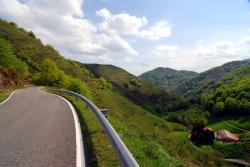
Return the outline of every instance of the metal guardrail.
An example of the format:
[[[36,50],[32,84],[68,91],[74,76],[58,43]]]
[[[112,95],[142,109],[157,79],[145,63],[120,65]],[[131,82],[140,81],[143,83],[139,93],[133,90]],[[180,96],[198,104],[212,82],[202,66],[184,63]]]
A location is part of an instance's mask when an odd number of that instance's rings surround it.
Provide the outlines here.
[[[62,92],[67,93],[70,95],[74,96],[83,100],[90,109],[95,113],[101,124],[111,143],[113,148],[116,152],[118,158],[120,162],[120,165],[124,167],[139,167],[138,163],[137,162],[132,155],[117,133],[109,122],[105,117],[103,114],[96,105],[84,96],[80,94],[71,91],[60,89],[52,89],[54,90]]]

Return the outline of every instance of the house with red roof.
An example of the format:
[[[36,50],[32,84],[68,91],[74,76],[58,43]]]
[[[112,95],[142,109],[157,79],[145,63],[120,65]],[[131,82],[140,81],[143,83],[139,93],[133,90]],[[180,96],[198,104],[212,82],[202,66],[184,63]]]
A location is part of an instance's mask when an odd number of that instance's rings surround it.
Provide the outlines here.
[[[216,138],[218,141],[229,142],[239,142],[239,138],[237,134],[232,133],[226,130],[219,130],[219,131],[215,133]]]

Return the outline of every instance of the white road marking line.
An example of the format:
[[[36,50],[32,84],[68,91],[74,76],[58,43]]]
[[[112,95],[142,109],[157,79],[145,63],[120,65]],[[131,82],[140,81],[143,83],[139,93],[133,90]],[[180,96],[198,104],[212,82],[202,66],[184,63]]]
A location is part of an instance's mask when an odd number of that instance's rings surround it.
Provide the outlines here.
[[[85,158],[84,154],[83,143],[81,129],[79,120],[76,112],[73,106],[68,100],[63,97],[61,97],[61,96],[46,92],[42,91],[40,87],[39,89],[40,91],[44,93],[52,95],[60,98],[64,100],[69,106],[73,114],[75,126],[76,136],[76,167],[85,167]]]
[[[15,93],[20,90],[16,90],[14,91],[9,95],[7,99],[0,103],[0,106],[7,102],[13,95]]]

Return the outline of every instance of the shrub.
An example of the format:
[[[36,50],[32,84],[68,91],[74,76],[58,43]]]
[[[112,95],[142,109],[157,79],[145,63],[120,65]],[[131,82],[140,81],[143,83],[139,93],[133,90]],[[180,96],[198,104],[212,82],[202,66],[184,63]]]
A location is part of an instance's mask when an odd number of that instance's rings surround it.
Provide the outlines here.
[[[78,79],[71,79],[69,85],[70,86],[66,89],[68,89],[75,92],[82,94],[85,96],[88,96],[86,97],[91,98],[91,93],[88,88],[86,84],[82,81]]]
[[[82,80],[78,79],[76,79],[70,76],[65,74],[63,71],[58,68],[56,63],[53,61],[49,59],[45,59],[42,63],[41,68],[41,72],[37,73],[33,76],[33,83],[37,84],[38,85],[53,86],[59,88],[65,88],[70,90],[84,95],[90,98],[91,98],[91,94],[87,86]]]
[[[213,111],[216,113],[222,113],[224,109],[224,103],[222,102],[216,102],[213,108]]]
[[[108,83],[103,77],[100,77],[98,80],[98,82],[102,89],[109,88],[107,89],[112,89],[112,87],[113,89],[112,84]]]
[[[13,52],[10,44],[6,41],[0,38],[0,66],[9,68],[14,69],[18,72],[24,77],[25,77],[29,74],[29,70],[28,67],[25,62],[24,62],[16,57]]]

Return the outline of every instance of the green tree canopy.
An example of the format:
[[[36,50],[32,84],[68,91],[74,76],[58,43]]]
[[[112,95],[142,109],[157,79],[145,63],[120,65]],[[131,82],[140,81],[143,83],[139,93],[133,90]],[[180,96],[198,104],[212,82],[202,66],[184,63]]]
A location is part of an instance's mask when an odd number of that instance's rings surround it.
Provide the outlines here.
[[[41,66],[41,72],[37,73],[33,76],[33,82],[36,84],[61,88],[65,88],[71,90],[75,92],[80,93],[88,97],[91,97],[91,94],[88,88],[88,87],[82,80],[74,78],[70,76],[65,74],[63,71],[58,68],[56,63],[53,61],[49,59],[44,59]]]
[[[29,72],[28,67],[26,64],[26,63],[19,59],[13,54],[11,46],[8,42],[3,39],[0,38],[0,66],[14,69],[20,73],[21,75],[26,76],[27,76]]]

